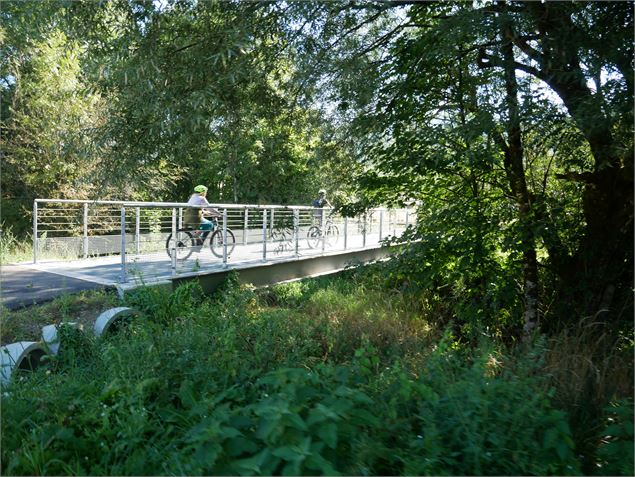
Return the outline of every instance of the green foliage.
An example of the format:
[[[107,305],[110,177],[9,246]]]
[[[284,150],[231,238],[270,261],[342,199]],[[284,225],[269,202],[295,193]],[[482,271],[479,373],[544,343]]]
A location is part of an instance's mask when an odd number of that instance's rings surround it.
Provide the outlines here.
[[[199,284],[194,282],[191,282],[180,285],[172,292],[161,286],[153,287],[142,287],[134,290],[126,294],[125,300],[125,304],[142,312],[153,321],[160,323],[167,323],[179,316],[188,315],[192,312],[202,299],[203,292]]]
[[[25,234],[14,234],[13,229],[10,225],[9,227],[2,227],[0,238],[0,262],[5,263],[26,261],[33,258],[32,241],[31,237]]]
[[[234,276],[212,300],[191,299],[193,289],[181,286],[172,295],[149,288],[133,298],[150,319],[133,321],[121,332],[96,342],[65,326],[63,355],[51,365],[24,376],[4,389],[2,424],[2,474],[26,473],[110,475],[114,474],[249,475],[376,475],[429,474],[440,475],[579,474],[579,466],[565,414],[551,406],[551,393],[541,375],[543,344],[528,352],[508,353],[487,341],[468,349],[448,333],[433,345],[422,320],[410,320],[410,328],[390,324],[391,315],[406,321],[413,303],[399,294],[385,294],[375,275],[351,274],[343,279],[307,281],[275,287],[276,304],[269,294],[238,285]],[[603,455],[607,466],[618,462],[610,451]],[[617,438],[623,431],[610,428],[606,431]],[[409,335],[412,346],[403,345]],[[618,422],[629,422],[625,414]]]
[[[634,428],[634,412],[632,400],[623,400],[612,404],[606,409],[607,419],[607,425],[602,432],[602,439],[598,451],[599,463],[596,475],[631,475],[635,472],[633,467],[635,462],[634,447],[635,440],[633,426]]]
[[[58,326],[58,336],[60,344],[59,354],[53,360],[56,366],[62,369],[70,367],[76,367],[80,368],[86,365],[90,366],[92,363],[92,358],[98,350],[96,341],[92,333],[88,333],[79,327],[63,323]]]
[[[3,174],[9,185],[3,189],[3,195],[22,199],[42,196],[77,197],[91,193],[94,185],[90,182],[97,158],[93,149],[90,132],[101,121],[104,105],[99,95],[86,91],[80,63],[82,48],[78,43],[69,38],[60,30],[51,29],[42,39],[27,42],[19,53],[15,52],[4,73],[11,76],[16,84],[10,104],[9,114],[3,118],[3,144],[5,152]]]
[[[10,225],[26,225],[28,209],[33,197],[144,199],[185,200],[196,182],[210,185],[210,201],[253,203],[308,203],[319,186],[349,187],[351,173],[358,165],[347,160],[346,147],[333,138],[333,128],[316,108],[300,101],[293,79],[295,50],[288,43],[290,33],[282,5],[206,2],[168,2],[170,6],[149,2],[109,2],[96,6],[81,2],[16,2],[4,8],[0,66],[3,130],[3,172],[9,186],[3,188],[3,198],[24,200],[28,207],[19,216],[5,215]]]

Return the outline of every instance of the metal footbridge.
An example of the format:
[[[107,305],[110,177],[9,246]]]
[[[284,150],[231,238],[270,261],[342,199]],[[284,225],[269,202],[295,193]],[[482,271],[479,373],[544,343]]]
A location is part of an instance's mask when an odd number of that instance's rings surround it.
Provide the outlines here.
[[[414,209],[375,208],[354,217],[345,217],[332,210],[301,206],[228,204],[210,204],[220,212],[214,234],[210,234],[202,246],[197,243],[197,232],[184,228],[184,212],[189,206],[184,203],[36,199],[33,208],[33,268],[124,290],[143,284],[161,283],[197,279],[207,289],[212,289],[221,282],[230,270],[238,270],[242,280],[261,285],[335,272],[353,264],[382,258],[389,254],[388,239],[398,237],[416,220]]]

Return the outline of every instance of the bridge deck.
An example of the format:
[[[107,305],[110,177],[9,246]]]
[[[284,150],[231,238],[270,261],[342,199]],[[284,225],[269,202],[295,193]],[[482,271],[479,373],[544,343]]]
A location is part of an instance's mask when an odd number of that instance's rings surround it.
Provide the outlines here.
[[[20,272],[31,281],[21,286],[16,267],[14,271],[7,271],[15,286],[4,287],[2,302],[8,306],[12,303],[32,304],[41,295],[33,285],[38,282],[63,284],[63,286],[54,286],[60,293],[69,292],[78,284],[77,290],[100,286],[115,287],[122,293],[139,285],[192,279],[199,276],[206,289],[216,285],[220,279],[224,278],[229,270],[236,270],[256,284],[265,284],[334,272],[343,269],[347,264],[379,258],[387,253],[385,248],[381,250],[377,234],[368,234],[365,240],[362,236],[348,236],[345,249],[342,241],[332,247],[311,249],[304,241],[299,241],[297,255],[293,246],[281,250],[277,242],[267,242],[266,260],[263,260],[263,243],[237,244],[226,264],[206,247],[199,252],[195,252],[185,261],[178,261],[176,269],[165,251],[126,256],[125,282],[122,273],[122,258],[118,255],[113,255],[66,261],[53,260],[19,264]],[[46,299],[53,298],[55,294],[46,293]],[[53,275],[60,277],[57,282]],[[217,276],[209,279],[210,274]]]

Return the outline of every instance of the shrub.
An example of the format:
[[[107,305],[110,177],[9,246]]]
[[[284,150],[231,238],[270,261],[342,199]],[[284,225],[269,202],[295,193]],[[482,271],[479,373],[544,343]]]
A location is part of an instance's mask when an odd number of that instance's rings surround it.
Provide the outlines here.
[[[544,375],[543,357],[549,343],[542,339],[533,348],[510,355],[487,340],[466,347],[449,333],[432,343],[426,320],[414,315],[405,294],[376,289],[373,281],[363,283],[349,277],[345,280],[325,281],[278,289],[277,307],[268,306],[260,293],[231,279],[212,299],[203,300],[196,288],[182,287],[172,294],[146,288],[128,299],[147,314],[147,319],[135,320],[120,333],[95,342],[76,342],[57,366],[27,374],[6,388],[2,416],[2,473],[120,475],[286,474],[371,475],[426,474],[451,475],[578,474],[580,468],[566,414],[555,407],[550,379]],[[627,472],[622,456],[633,436],[625,403],[613,409],[600,451],[602,470]]]
[[[602,430],[600,445],[598,451],[598,462],[595,475],[617,475],[630,476],[634,475],[634,463],[635,459],[634,450],[634,418],[633,401],[629,398],[612,403],[606,410],[607,418],[607,426]]]
[[[180,316],[190,314],[203,299],[203,292],[199,284],[195,282],[190,282],[180,285],[173,291],[160,286],[143,286],[128,293],[125,298],[125,304],[142,312],[152,320],[161,323],[167,323]]]

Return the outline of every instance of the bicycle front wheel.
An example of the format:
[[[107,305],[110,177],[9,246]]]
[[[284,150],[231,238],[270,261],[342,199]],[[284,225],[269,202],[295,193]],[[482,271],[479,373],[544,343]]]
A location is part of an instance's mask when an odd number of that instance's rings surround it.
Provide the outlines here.
[[[307,243],[309,247],[313,249],[318,247],[320,243],[321,239],[321,229],[317,226],[311,226],[307,233]]]
[[[223,258],[224,248],[224,239],[223,241],[224,231],[221,229],[217,229],[212,235],[210,239],[210,247],[212,252],[215,256],[219,258]],[[235,236],[231,230],[227,229],[227,256],[229,257],[233,251],[235,247]]]
[[[191,255],[195,242],[190,232],[186,231],[177,231],[174,240],[171,233],[166,240],[166,251],[171,260],[172,256],[172,250],[174,250],[176,254],[176,259],[180,261],[184,261]]]

